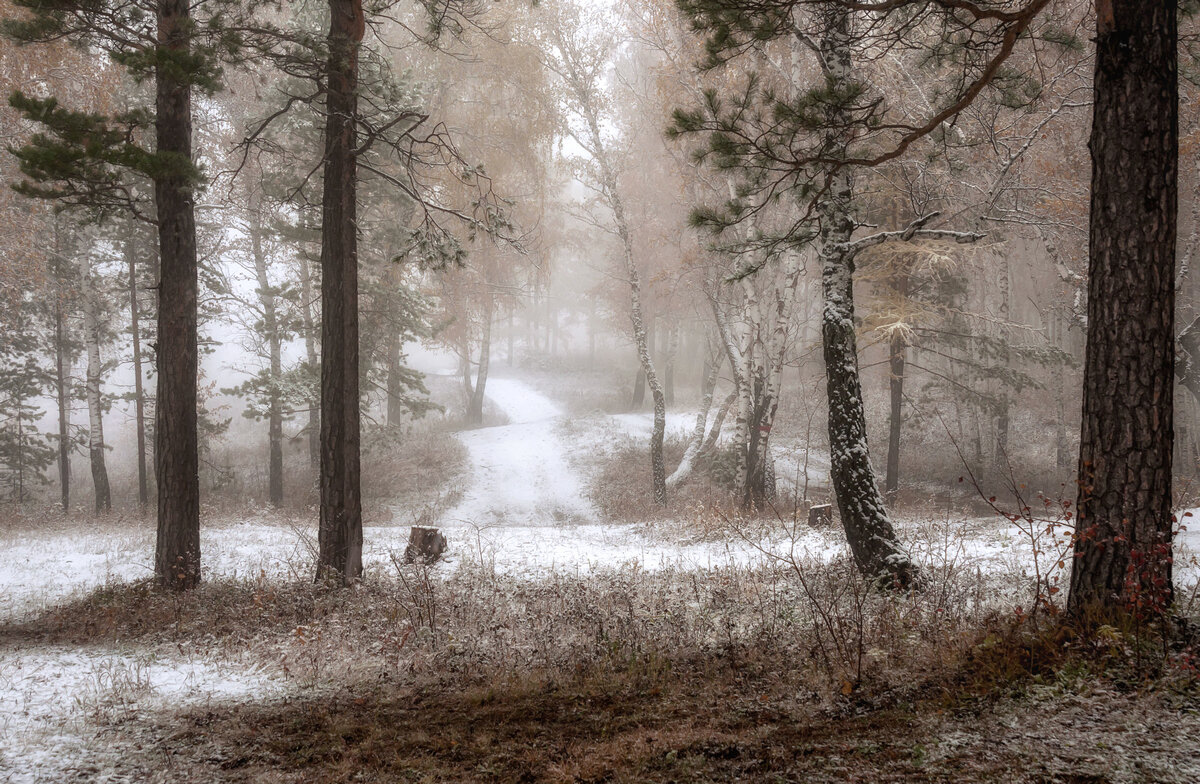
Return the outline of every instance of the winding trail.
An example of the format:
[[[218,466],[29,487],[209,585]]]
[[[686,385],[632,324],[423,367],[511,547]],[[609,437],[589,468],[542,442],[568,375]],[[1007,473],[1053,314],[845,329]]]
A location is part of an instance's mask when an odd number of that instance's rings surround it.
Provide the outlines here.
[[[436,521],[448,540],[447,560],[469,559],[502,572],[531,576],[559,571],[583,573],[630,564],[651,570],[669,567],[706,568],[756,560],[759,554],[739,543],[665,543],[643,526],[606,522],[589,498],[587,479],[578,472],[569,455],[589,445],[565,441],[565,409],[519,378],[493,378],[489,380],[485,395],[508,420],[508,424],[457,433],[469,453],[470,466],[464,498]],[[633,417],[612,417],[621,432],[628,432],[639,424]],[[368,537],[385,536],[385,532],[368,530]],[[593,448],[605,448],[598,441]]]
[[[482,526],[504,525],[544,526],[598,522],[597,511],[588,499],[587,488],[568,460],[567,448],[557,432],[565,414],[561,407],[520,380],[494,377],[487,383],[486,396],[509,419],[509,424],[463,432],[457,436],[469,451],[471,470],[465,495],[459,503],[443,515],[440,522],[445,528],[457,525]]]

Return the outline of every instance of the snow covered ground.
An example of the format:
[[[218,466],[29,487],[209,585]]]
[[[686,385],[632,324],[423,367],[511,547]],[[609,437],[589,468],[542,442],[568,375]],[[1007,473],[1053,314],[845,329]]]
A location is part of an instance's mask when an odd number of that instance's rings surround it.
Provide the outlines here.
[[[491,378],[487,385],[487,397],[508,418],[509,425],[476,429],[459,434],[459,438],[467,448],[471,467],[462,501],[442,517],[439,525],[449,528],[465,526],[543,526],[597,522],[596,509],[589,503],[583,480],[571,469],[566,448],[557,431],[564,413],[562,408],[521,381],[508,378]]]
[[[509,423],[458,433],[470,456],[463,498],[437,521],[449,540],[449,557],[441,569],[453,569],[468,559],[510,574],[534,576],[554,571],[577,573],[631,564],[650,570],[668,567],[703,569],[764,561],[770,552],[829,558],[846,548],[837,532],[800,529],[794,542],[784,537],[768,542],[673,542],[643,526],[604,523],[589,500],[586,480],[572,454],[609,446],[594,441],[595,428],[574,432],[564,418],[564,408],[519,378],[495,377],[488,384],[489,399]],[[134,648],[43,645],[0,636],[0,782],[101,781],[95,759],[104,754],[102,737],[123,715],[261,697],[287,689],[279,674],[250,662],[148,652]],[[0,574],[0,620],[14,621],[77,597],[99,586],[150,577],[154,530],[125,526],[94,532],[33,531],[5,535],[6,566]],[[1046,540],[1037,544],[1017,527],[1000,519],[948,519],[939,524],[913,520],[897,521],[919,560],[954,563],[969,570],[1033,575],[1035,546],[1047,552],[1037,562],[1040,572],[1057,560]],[[201,539],[207,577],[256,575],[304,580],[311,572],[316,531],[309,527],[288,527],[264,515],[204,528]],[[364,561],[369,572],[391,571],[408,538],[407,521],[366,528]],[[1178,540],[1177,573],[1190,584],[1200,575],[1200,509]],[[651,423],[648,413],[612,416],[607,438],[646,437]],[[804,454],[780,445],[780,479],[788,480]],[[668,420],[668,429],[682,435],[692,428],[693,415],[675,413]],[[821,482],[829,466],[815,454],[810,465],[812,481]]]
[[[198,657],[170,656],[102,647],[33,646],[4,652],[0,659],[0,780],[14,784],[75,781],[105,781],[102,758],[116,749],[107,749],[100,727],[108,730],[150,711],[211,706],[229,700],[260,699],[282,691],[282,682],[274,673],[257,670],[252,666],[210,662]]]

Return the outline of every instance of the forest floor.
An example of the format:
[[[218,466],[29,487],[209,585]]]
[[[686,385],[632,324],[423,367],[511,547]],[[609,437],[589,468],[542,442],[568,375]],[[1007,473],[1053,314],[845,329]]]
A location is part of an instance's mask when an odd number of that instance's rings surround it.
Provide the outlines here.
[[[979,650],[1000,650],[1013,606],[1029,603],[1032,576],[1053,588],[1059,540],[1036,527],[958,514],[900,516],[900,533],[933,580],[922,597],[886,601],[861,595],[841,568],[845,547],[837,533],[687,510],[679,525],[617,524],[604,519],[594,503],[598,465],[648,428],[648,415],[576,414],[520,377],[497,377],[488,392],[504,423],[456,434],[468,454],[460,491],[436,519],[451,541],[449,558],[428,570],[399,565],[409,523],[371,525],[365,530],[367,582],[354,592],[330,592],[309,583],[315,535],[311,521],[285,512],[224,513],[207,516],[202,535],[207,585],[190,597],[163,597],[147,587],[154,536],[142,520],[67,521],[49,518],[0,526],[6,565],[0,573],[0,780],[13,782],[112,781],[866,781],[1191,782],[1200,780],[1200,705],[1189,652],[1172,654],[1172,668],[1110,679],[1079,665],[1007,680],[1008,665],[979,666]],[[1195,584],[1196,531],[1182,538],[1178,560],[1187,584]],[[1121,631],[1113,647],[1141,652],[1141,641]],[[668,423],[677,434],[691,428],[688,412],[676,412]]]

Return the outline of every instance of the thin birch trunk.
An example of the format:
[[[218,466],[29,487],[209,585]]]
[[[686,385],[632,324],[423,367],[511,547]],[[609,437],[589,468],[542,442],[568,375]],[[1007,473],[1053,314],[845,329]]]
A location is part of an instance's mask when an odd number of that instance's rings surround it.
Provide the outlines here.
[[[277,296],[270,282],[267,257],[263,244],[263,231],[258,210],[260,205],[252,203],[249,212],[249,222],[251,249],[258,288],[258,294],[263,316],[263,335],[267,343],[269,367],[268,416],[268,496],[271,505],[278,506],[283,503],[283,414],[281,390],[282,376],[282,341],[278,320]]]
[[[99,320],[97,294],[94,288],[89,267],[86,261],[81,266],[81,302],[84,320],[83,334],[87,357],[85,387],[89,418],[88,446],[95,499],[95,512],[99,514],[110,512],[112,507],[110,486],[107,472],[103,426],[102,378],[103,368],[100,345],[101,341],[101,325]]]
[[[710,348],[705,354],[705,364],[701,387],[701,399],[691,437],[680,462],[676,469],[667,479],[667,490],[675,488],[689,477],[694,469],[696,459],[704,444],[708,415],[712,407],[715,388],[723,357],[710,334]]]
[[[134,381],[136,443],[137,449],[138,491],[139,507],[144,510],[149,505],[149,486],[145,411],[146,403],[141,336],[141,318],[137,279],[136,246],[135,238],[131,236],[126,240],[124,248],[129,278],[129,296],[130,324]]]

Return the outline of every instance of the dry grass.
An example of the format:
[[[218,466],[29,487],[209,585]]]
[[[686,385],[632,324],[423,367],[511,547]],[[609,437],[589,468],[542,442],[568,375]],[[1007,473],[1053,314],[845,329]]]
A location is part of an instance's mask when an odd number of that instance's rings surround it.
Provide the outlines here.
[[[134,646],[145,653],[234,658],[289,680],[293,689],[282,699],[153,713],[120,713],[108,731],[131,746],[121,763],[139,780],[305,782],[378,781],[474,782],[867,781],[1192,781],[1200,766],[1190,734],[1200,730],[1193,653],[1180,646],[1159,655],[1153,672],[1135,666],[1154,644],[1115,628],[1103,648],[1084,646],[1046,618],[1039,628],[1017,621],[1004,600],[1012,576],[986,577],[930,550],[924,566],[931,589],[913,594],[875,592],[842,560],[785,560],[755,567],[649,572],[632,567],[584,575],[521,579],[466,561],[455,570],[403,565],[352,590],[334,590],[302,580],[219,579],[183,596],[158,593],[147,584],[109,587],[0,632],[8,642]],[[1118,725],[1095,718],[1094,710],[1122,715]]]
[[[692,476],[669,493],[669,507],[663,508],[654,504],[650,479],[648,448],[645,441],[628,437],[619,441],[613,449],[601,458],[590,486],[592,500],[605,519],[621,522],[666,522],[694,518],[694,511],[699,508],[726,510],[732,514],[739,506],[733,490],[735,468],[733,454],[727,450],[720,450],[708,459],[698,462]],[[684,438],[669,435],[664,441],[664,459],[669,470],[680,463],[687,445]],[[774,510],[764,509],[757,516],[765,520],[776,517]],[[792,509],[794,499],[780,498],[779,507]]]
[[[1188,668],[1176,665],[1155,679],[1113,681],[1114,663],[988,612],[975,615],[932,608],[923,597],[860,593],[838,563],[824,570],[809,564],[807,589],[775,570],[724,571],[700,576],[627,572],[535,583],[502,580],[477,572],[430,580],[423,570],[351,592],[293,585],[247,591],[216,584],[180,601],[146,592],[98,596],[58,618],[64,631],[85,617],[108,618],[90,636],[183,644],[262,645],[288,660],[305,685],[288,698],[187,710],[120,727],[147,750],[131,752],[125,763],[145,773],[160,771],[166,754],[174,781],[351,782],[724,782],[728,781],[1187,782],[1200,771],[1193,733],[1200,731],[1200,693]],[[852,681],[838,646],[863,639],[869,667]],[[1030,653],[1050,653],[1033,666]]]
[[[787,661],[727,658],[669,670],[589,673],[566,679],[542,675],[448,688],[390,686],[385,682],[362,682],[302,699],[241,706],[228,712],[196,711],[154,729],[153,741],[172,751],[173,774],[192,781],[335,782],[910,782],[1189,782],[1200,769],[1191,734],[1200,728],[1196,716],[1158,693],[1119,695],[1102,686],[1083,692],[1047,690],[994,705],[958,701],[933,685],[912,689],[880,706],[849,699],[832,706],[816,703],[789,674]]]
[[[365,520],[391,519],[393,507],[417,511],[417,516],[435,517],[438,511],[452,505],[461,491],[461,479],[466,469],[467,451],[461,442],[445,431],[432,430],[416,433],[397,440],[380,440],[366,445],[363,457],[362,489]]]

